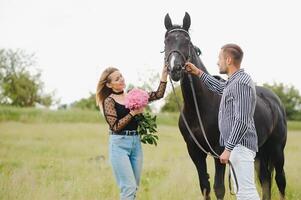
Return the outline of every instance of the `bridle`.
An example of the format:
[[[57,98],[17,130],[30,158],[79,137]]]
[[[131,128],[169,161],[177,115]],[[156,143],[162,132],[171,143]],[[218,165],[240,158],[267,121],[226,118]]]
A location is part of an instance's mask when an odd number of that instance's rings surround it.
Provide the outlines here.
[[[202,130],[202,132],[206,141],[206,142],[213,154],[212,154],[204,149],[195,138],[195,137],[190,128],[184,115],[181,111],[180,104],[178,100],[176,100],[182,117],[185,124],[191,136],[194,140],[194,141],[204,153],[212,156],[215,158],[219,158],[219,156],[213,149],[209,142],[205,133],[204,127],[202,122],[197,104],[196,96],[194,86],[193,88],[192,78],[191,74],[188,74],[190,80],[192,92],[193,93],[194,101],[198,118],[199,119],[199,123]],[[187,59],[184,54],[180,51],[176,49],[172,50],[168,53],[166,58],[165,61],[168,69],[169,67],[169,72],[170,72],[169,59],[172,54],[172,53],[176,53],[180,55],[185,63],[191,59],[191,55],[190,48],[191,42],[189,34],[186,30],[178,28],[177,29],[173,29],[170,31],[166,33],[168,34],[176,31],[185,32],[189,37],[189,45],[188,47],[189,51]],[[173,89],[174,92],[174,86],[171,77],[169,76]],[[185,68],[186,67],[182,66],[182,70],[185,70]],[[175,92],[176,99],[178,99]]]
[[[186,57],[182,52],[177,49],[174,49],[168,52],[167,56],[165,58],[165,62],[167,66],[167,68],[169,72],[171,71],[169,63],[170,56],[174,53],[176,53],[180,55],[184,62],[185,64],[186,62],[191,60],[191,50],[190,52],[191,45],[192,45],[190,36],[188,31],[184,30],[185,29],[175,28],[177,29],[173,29],[167,32],[167,34],[174,32],[183,32],[187,34],[189,38],[188,49],[188,56]],[[186,67],[182,66],[182,70],[186,69],[184,68]]]
[[[192,92],[193,96],[194,103],[201,131],[206,142],[211,151],[206,151],[204,147],[199,143],[192,131],[188,123],[184,114],[181,110],[180,102],[176,94],[175,89],[171,76],[169,76],[176,102],[181,116],[186,127],[191,137],[197,146],[206,154],[216,159],[219,159],[220,157],[213,149],[208,140],[206,134],[200,114],[198,107],[196,95],[191,74],[188,74],[189,79]],[[180,55],[185,63],[191,60],[191,49],[190,51],[192,45],[189,33],[185,30],[183,29],[177,28],[171,30],[167,32],[167,34],[178,31],[179,32],[185,32],[189,37],[188,50],[188,54],[187,59],[185,56],[182,52],[176,49],[169,51],[166,57],[165,62],[167,66],[168,72],[170,73],[171,71],[169,63],[170,56],[174,53],[176,53]],[[229,159],[228,163],[229,165],[229,170],[232,170],[233,175],[235,182],[237,190],[239,189],[235,171],[232,164]],[[234,195],[235,194],[231,192],[231,187],[230,174],[229,172],[229,181],[230,193]],[[181,70],[185,70],[185,66],[181,66]]]

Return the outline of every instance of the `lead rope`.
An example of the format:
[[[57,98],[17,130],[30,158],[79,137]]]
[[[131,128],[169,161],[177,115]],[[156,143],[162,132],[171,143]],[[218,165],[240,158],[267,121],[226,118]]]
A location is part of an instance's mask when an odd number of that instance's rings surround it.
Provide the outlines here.
[[[202,121],[200,115],[199,110],[197,106],[197,101],[195,91],[194,89],[191,75],[189,73],[188,77],[189,76],[190,83],[193,95],[194,102],[198,118],[199,123],[201,128],[201,130],[206,142],[213,154],[212,155],[209,151],[207,152],[199,143],[192,132],[182,111],[181,112],[181,108],[178,97],[177,97],[174,86],[172,80],[170,76],[169,77],[174,95],[175,97],[176,103],[180,112],[180,116],[181,116],[190,135],[198,147],[206,154],[213,157],[214,158],[219,159],[220,156],[214,151],[209,142],[206,136]],[[238,183],[235,171],[232,164],[230,160],[228,160],[229,168],[229,185],[230,193],[231,195],[235,195],[238,191],[239,190]],[[234,179],[236,185],[237,191],[236,193],[232,192],[231,183],[231,175],[230,170],[232,171]],[[190,58],[189,56],[188,61]]]
[[[197,114],[199,123],[204,137],[206,142],[210,149],[212,151],[215,156],[211,155],[210,152],[207,153],[213,157],[217,157],[219,159],[220,157],[213,149],[210,144],[205,133],[204,127],[202,122],[201,118],[197,104],[197,100],[195,92],[193,85],[192,78],[191,74],[188,74],[190,82],[190,85],[192,90],[195,107]],[[230,160],[228,160],[229,168],[229,185],[230,193],[231,195],[235,195],[238,191],[238,183],[235,171],[233,166]],[[232,171],[233,175],[237,190],[237,192],[232,192],[231,183],[231,175],[230,170]]]

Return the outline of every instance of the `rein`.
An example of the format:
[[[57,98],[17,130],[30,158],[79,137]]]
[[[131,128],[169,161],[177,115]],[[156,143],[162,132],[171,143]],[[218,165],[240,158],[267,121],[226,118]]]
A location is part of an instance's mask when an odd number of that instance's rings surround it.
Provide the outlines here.
[[[201,131],[206,142],[211,151],[206,151],[198,141],[195,136],[191,130],[184,114],[181,110],[180,102],[176,94],[173,82],[170,76],[169,77],[171,83],[177,106],[179,110],[180,114],[189,133],[196,145],[206,154],[216,159],[219,159],[220,157],[213,149],[208,140],[206,134],[200,114],[200,112],[198,108],[198,104],[195,91],[193,84],[192,75],[188,73],[188,76],[193,96],[194,103]],[[165,60],[169,73],[171,70],[168,62],[170,57],[173,53],[178,53],[182,58],[184,62],[185,63],[191,60],[191,49],[190,47],[192,44],[190,40],[189,45],[189,51],[187,59],[184,54],[178,50],[175,49],[170,51],[167,56]],[[229,167],[230,168],[228,169],[232,171],[237,190],[236,194],[237,193],[239,189],[236,174],[233,166],[229,159],[228,161]],[[229,174],[229,187],[231,195],[233,195],[236,193],[233,193],[231,188],[231,184],[230,171]],[[174,29],[168,32],[169,33],[176,31],[181,31],[187,33],[189,36],[189,34],[186,30],[180,29]],[[185,70],[185,66],[182,66],[182,70]]]

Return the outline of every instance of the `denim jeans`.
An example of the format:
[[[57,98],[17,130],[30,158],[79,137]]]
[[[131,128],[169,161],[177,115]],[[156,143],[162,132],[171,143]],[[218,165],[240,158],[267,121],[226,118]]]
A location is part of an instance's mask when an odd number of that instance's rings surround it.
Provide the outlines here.
[[[131,136],[125,135],[118,135],[110,134],[109,145],[109,154],[110,160],[113,170],[114,175],[120,190],[120,200],[134,200],[136,196],[136,192],[139,185],[142,168],[143,154],[141,145],[140,136],[136,135]]]
[[[232,184],[234,185],[234,191],[237,192],[236,196],[238,200],[258,200],[260,199],[255,185],[254,176],[254,160],[256,153],[253,151],[241,145],[237,145],[232,151],[229,159],[232,163],[236,174],[238,185],[238,193],[237,191],[236,184]],[[232,170],[230,170],[232,179],[234,181]]]

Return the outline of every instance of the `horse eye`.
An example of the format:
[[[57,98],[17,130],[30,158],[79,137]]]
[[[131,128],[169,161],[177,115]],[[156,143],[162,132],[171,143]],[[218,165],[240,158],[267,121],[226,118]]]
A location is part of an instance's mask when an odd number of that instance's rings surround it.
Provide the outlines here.
[[[184,40],[189,40],[189,37],[185,34],[186,35],[181,35],[180,38]]]

